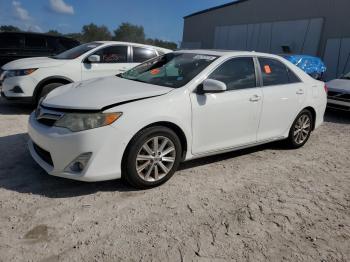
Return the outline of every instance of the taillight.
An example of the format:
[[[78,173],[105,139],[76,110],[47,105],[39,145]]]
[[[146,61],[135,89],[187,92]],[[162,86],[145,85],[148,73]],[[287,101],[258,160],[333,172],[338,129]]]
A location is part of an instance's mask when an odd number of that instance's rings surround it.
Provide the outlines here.
[[[325,92],[328,93],[328,87],[325,83],[324,88]]]

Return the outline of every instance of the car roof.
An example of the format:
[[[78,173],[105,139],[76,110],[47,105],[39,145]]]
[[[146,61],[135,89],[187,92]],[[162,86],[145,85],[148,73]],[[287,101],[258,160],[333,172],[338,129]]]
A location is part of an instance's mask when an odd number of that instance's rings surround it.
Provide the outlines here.
[[[226,57],[235,56],[240,56],[238,55],[247,56],[256,56],[267,57],[276,58],[280,59],[281,57],[276,55],[252,51],[243,51],[229,50],[225,50],[205,49],[179,49],[181,50],[177,50],[174,52],[183,53],[192,53],[206,55],[210,55],[223,57],[228,56]]]
[[[54,35],[45,33],[33,32],[25,32],[19,31],[17,32],[13,31],[0,31],[0,34],[12,34],[29,35],[36,35],[46,37],[57,38],[61,38],[68,39],[74,41],[79,42],[79,41],[73,38],[61,35]]]
[[[93,41],[94,43],[109,44],[118,44],[129,45],[143,47],[152,47],[158,50],[171,51],[172,51],[172,50],[156,46],[152,45],[143,44],[131,42],[115,41]]]

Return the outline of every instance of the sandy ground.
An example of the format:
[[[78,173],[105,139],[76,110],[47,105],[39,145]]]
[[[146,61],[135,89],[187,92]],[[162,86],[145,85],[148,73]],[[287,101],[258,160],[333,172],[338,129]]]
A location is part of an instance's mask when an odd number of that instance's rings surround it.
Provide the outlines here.
[[[302,149],[295,151],[286,150],[276,144],[272,144],[186,163],[181,166],[181,170],[166,184],[158,188],[145,191],[136,191],[117,181],[87,184],[48,176],[32,160],[26,148],[26,123],[30,109],[21,109],[2,103],[0,109],[0,261],[300,261],[350,261],[350,115],[333,112],[327,112],[325,124],[313,134],[308,144]]]

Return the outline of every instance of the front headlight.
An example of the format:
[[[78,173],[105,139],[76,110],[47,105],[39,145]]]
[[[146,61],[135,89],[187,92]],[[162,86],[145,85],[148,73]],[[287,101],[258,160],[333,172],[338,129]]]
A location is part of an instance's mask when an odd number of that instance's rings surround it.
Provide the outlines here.
[[[15,70],[7,70],[6,73],[5,77],[7,78],[12,77],[24,76],[29,75],[36,71],[38,69],[36,68],[31,68],[31,69]]]
[[[73,132],[77,132],[101,127],[106,126],[111,124],[117,120],[123,115],[120,111],[116,113],[90,113],[92,114],[86,113],[67,113],[60,119],[55,122],[54,126],[58,127],[67,128]]]

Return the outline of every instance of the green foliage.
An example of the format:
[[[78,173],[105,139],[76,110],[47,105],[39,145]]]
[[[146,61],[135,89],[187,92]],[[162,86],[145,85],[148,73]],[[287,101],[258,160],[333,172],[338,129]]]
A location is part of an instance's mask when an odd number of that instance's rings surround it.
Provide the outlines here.
[[[68,37],[74,39],[82,43],[84,42],[84,38],[82,34],[80,33],[70,33],[66,34],[63,36]]]
[[[114,31],[114,35],[113,40],[118,41],[132,42],[145,44],[154,45],[160,47],[171,49],[173,49],[173,50],[177,48],[177,44],[173,42],[161,40],[159,39],[152,39],[150,38],[146,39],[143,26],[139,26],[128,23],[123,23]]]
[[[64,36],[72,38],[77,40],[83,43],[95,41],[106,41],[111,40],[128,42],[132,42],[152,45],[169,49],[173,50],[177,48],[177,44],[173,42],[156,39],[146,38],[143,26],[140,26],[129,23],[122,23],[114,32],[113,38],[111,33],[106,26],[103,25],[99,26],[95,24],[91,23],[83,26],[81,33],[75,33],[63,34],[55,30],[49,30],[47,34],[58,36]],[[14,26],[8,25],[0,26],[0,31],[7,31],[18,32],[22,30]]]
[[[111,34],[107,27],[103,25],[102,26],[98,26],[92,23],[88,25],[84,25],[82,29],[82,37],[83,42],[100,41],[102,41],[111,40],[112,38]]]
[[[55,36],[62,36],[62,34],[56,30],[49,30],[47,33],[47,34]]]
[[[114,35],[113,40],[118,41],[132,42],[139,43],[145,43],[145,35],[143,26],[139,26],[128,23],[123,23],[114,31]]]
[[[177,49],[177,44],[173,42],[161,40],[156,38],[157,39],[148,39],[146,40],[146,44],[152,45],[156,46],[173,50]]]
[[[8,32],[20,32],[21,30],[17,27],[10,25],[4,25],[0,26],[0,31],[3,32],[7,31]]]

